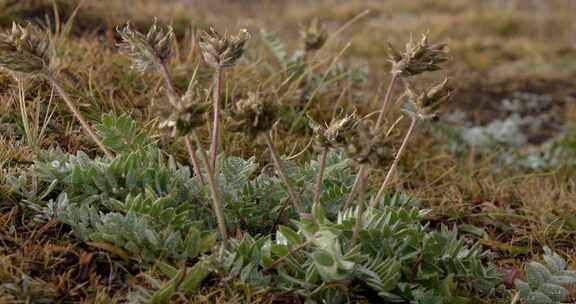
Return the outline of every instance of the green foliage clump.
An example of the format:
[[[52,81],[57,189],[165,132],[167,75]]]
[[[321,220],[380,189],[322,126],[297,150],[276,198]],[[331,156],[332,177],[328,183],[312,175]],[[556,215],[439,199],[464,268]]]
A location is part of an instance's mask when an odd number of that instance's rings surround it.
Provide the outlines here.
[[[201,205],[198,195],[202,193],[188,167],[178,164],[172,157],[168,157],[159,149],[147,143],[144,134],[139,132],[135,122],[127,116],[114,117],[106,114],[99,128],[105,143],[118,154],[114,160],[92,159],[83,152],[71,155],[54,150],[42,154],[28,172],[24,172],[21,178],[13,178],[11,183],[18,193],[29,193],[27,204],[39,212],[38,218],[49,219],[54,218],[71,226],[74,233],[79,239],[86,241],[106,241],[135,255],[149,261],[162,256],[179,259],[193,258],[203,251],[208,250],[215,240],[215,236],[204,228],[213,226],[209,211]],[[32,176],[39,182],[46,185],[46,190],[36,195],[25,189],[30,179],[25,176]],[[58,198],[50,200],[50,196]]]
[[[543,257],[545,264],[533,261],[528,264],[526,270],[526,281],[517,279],[514,283],[522,299],[529,304],[552,304],[563,303],[571,298],[570,292],[576,285],[576,271],[568,270],[566,261],[560,256],[547,247],[544,247],[544,255]]]
[[[282,225],[273,237],[254,238],[247,236],[240,241],[233,242],[231,248],[220,256],[221,271],[237,288],[249,286],[253,288],[262,289],[272,286],[284,292],[293,291],[311,301],[338,303],[346,301],[346,297],[356,291],[361,298],[378,298],[382,301],[398,302],[423,301],[434,297],[449,302],[464,301],[451,293],[458,288],[466,288],[489,291],[499,284],[500,276],[494,267],[484,267],[480,261],[488,254],[477,245],[468,246],[455,230],[444,227],[438,231],[429,229],[422,221],[426,212],[410,206],[386,206],[381,209],[372,209],[364,214],[364,220],[358,244],[351,247],[352,232],[355,225],[355,209],[342,213],[333,220],[328,219],[320,208],[316,208],[312,219],[295,222],[298,230]]]
[[[149,143],[147,134],[139,129],[135,121],[125,114],[117,116],[109,114],[102,115],[101,124],[96,127],[99,134],[105,139],[104,144],[114,152],[131,151],[137,150],[143,147]]]

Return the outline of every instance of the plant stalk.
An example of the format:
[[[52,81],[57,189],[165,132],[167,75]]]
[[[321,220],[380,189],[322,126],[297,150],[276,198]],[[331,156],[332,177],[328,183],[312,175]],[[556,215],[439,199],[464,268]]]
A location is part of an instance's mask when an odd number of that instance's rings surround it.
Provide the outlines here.
[[[364,209],[365,205],[364,201],[365,195],[365,191],[366,177],[370,171],[366,169],[366,172],[360,176],[359,181],[358,191],[359,193],[358,197],[357,212],[356,221],[351,242],[351,248],[355,245],[359,236],[359,233],[362,227]]]
[[[166,89],[169,100],[169,101],[172,105],[173,106],[177,106],[179,102],[179,97],[178,93],[177,93],[171,77],[165,64],[159,64],[159,67],[160,71],[165,83],[165,89]]]
[[[392,78],[391,79],[381,106],[380,112],[376,122],[375,129],[379,128],[382,124],[386,113],[386,111],[390,102],[393,90],[396,84],[398,79],[398,75],[396,74],[392,74]]]
[[[366,166],[365,165],[361,165],[351,189],[350,193],[349,193],[345,202],[341,208],[341,212],[349,208],[353,201],[356,193],[357,192],[360,181],[360,176],[363,175],[365,170],[366,170]]]
[[[159,63],[159,68],[165,84],[165,88],[170,102],[173,106],[177,106],[179,102],[180,97],[176,91],[173,81],[165,64]],[[205,184],[205,182],[200,169],[200,164],[193,147],[192,141],[189,136],[184,136],[185,143],[189,157],[192,163],[194,172],[198,178],[200,187],[201,186],[202,188]]]
[[[322,191],[322,187],[323,177],[325,169],[327,156],[329,151],[329,147],[323,147],[320,158],[320,165],[318,174],[316,180],[314,193],[313,200],[314,204],[319,203],[321,191]]]
[[[52,75],[48,74],[42,75],[54,86],[66,104],[69,109],[80,123],[83,128],[97,145],[104,153],[110,161],[115,158],[114,154],[108,149],[97,135],[91,126],[71,99],[70,97],[59,83]]]
[[[212,140],[210,150],[210,164],[214,170],[216,166],[216,162],[218,151],[219,140],[220,126],[220,117],[221,107],[220,103],[221,95],[221,86],[223,75],[223,68],[219,66],[215,70],[214,78],[213,107],[213,115]]]
[[[372,200],[369,207],[373,208],[377,205],[390,181],[393,174],[399,162],[399,161],[407,146],[407,144],[414,130],[417,123],[417,117],[412,117],[411,123],[407,131],[400,148],[399,149],[391,166],[388,171],[386,176],[381,186],[376,195]]]
[[[281,178],[285,184],[295,207],[299,213],[301,217],[306,217],[306,213],[302,202],[300,198],[296,193],[293,188],[292,183],[290,179],[287,175],[284,167],[277,151],[272,141],[272,139],[269,133],[265,131],[265,139],[276,167]]]
[[[385,114],[391,99],[393,91],[398,81],[399,77],[397,74],[392,74],[392,77],[390,81],[381,106],[380,112],[373,130],[377,130],[382,124],[384,120]],[[361,165],[360,167],[352,188],[342,209],[343,210],[347,209],[350,205],[356,194],[359,182],[359,179],[363,174],[365,170],[365,165]]]
[[[184,136],[186,148],[189,155],[190,160],[192,163],[195,174],[198,178],[199,184],[201,188],[205,185],[205,181],[200,169],[200,164],[198,159],[196,155],[196,152],[193,146],[192,141],[189,136]]]
[[[217,190],[214,178],[214,173],[210,165],[208,157],[203,149],[202,150],[201,144],[196,134],[194,133],[194,138],[196,142],[204,163],[207,174],[208,183],[212,198],[214,212],[216,216],[218,224],[219,229],[222,237],[224,247],[227,248],[228,236],[225,219],[219,194]]]

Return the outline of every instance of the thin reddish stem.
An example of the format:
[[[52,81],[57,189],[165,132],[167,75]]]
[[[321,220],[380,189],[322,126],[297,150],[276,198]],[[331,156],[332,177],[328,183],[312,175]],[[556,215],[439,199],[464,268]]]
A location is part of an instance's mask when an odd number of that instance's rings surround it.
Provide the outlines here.
[[[407,131],[400,148],[399,149],[391,166],[388,171],[386,176],[382,184],[375,197],[371,200],[370,207],[372,208],[376,207],[390,181],[392,176],[395,171],[398,164],[407,146],[407,144],[414,130],[417,123],[417,119],[413,117],[410,125]]]
[[[378,118],[375,127],[376,129],[380,127],[383,123],[386,112],[387,109],[390,102],[393,91],[398,79],[398,75],[397,74],[393,74],[391,79],[385,96],[383,100]]]
[[[365,179],[368,174],[369,170],[365,170],[367,171],[361,175],[359,179],[359,196],[357,206],[357,212],[356,221],[351,242],[351,247],[354,246],[359,236],[359,234],[363,224],[363,216],[365,204],[364,205],[365,189],[366,180]]]
[[[390,81],[384,98],[381,107],[380,112],[373,130],[377,130],[382,124],[391,99],[394,88],[398,81],[399,77],[397,74],[392,74],[392,77]],[[365,165],[361,165],[351,190],[344,205],[342,209],[343,210],[347,209],[351,204],[356,194],[359,182],[359,179],[362,175],[365,170]]]
[[[194,136],[198,146],[198,150],[199,150],[203,160],[207,174],[208,183],[212,198],[214,212],[216,216],[218,224],[219,229],[222,237],[224,247],[227,247],[228,236],[223,209],[221,202],[220,196],[214,179],[214,174],[210,166],[208,157],[205,152],[202,148],[199,139],[195,133]]]
[[[278,171],[278,173],[285,184],[289,194],[292,200],[295,207],[299,213],[301,217],[306,217],[305,209],[301,200],[294,190],[290,179],[287,175],[285,169],[278,153],[272,141],[270,134],[266,132],[265,137],[266,142],[270,150],[272,158]]]
[[[328,147],[324,147],[321,153],[319,168],[319,171],[316,180],[314,194],[313,201],[314,203],[318,203],[320,199],[320,195],[322,190],[323,175],[324,175],[325,168],[327,156],[329,149]]]
[[[193,166],[193,168],[194,172],[198,179],[200,187],[202,187],[205,185],[205,181],[200,169],[200,164],[198,159],[196,155],[196,152],[193,146],[192,141],[189,136],[185,136],[184,139],[185,139],[185,143],[190,160]]]
[[[218,152],[220,127],[220,117],[221,107],[220,103],[221,95],[221,86],[223,75],[223,68],[218,66],[215,70],[214,78],[213,105],[213,115],[212,140],[210,150],[210,163],[214,171],[216,167],[216,161]]]
[[[85,132],[87,132],[89,136],[105,154],[109,160],[114,159],[114,155],[106,146],[82,114],[78,108],[64,89],[56,79],[52,75],[46,74],[44,76],[56,89],[60,96],[64,101],[67,106],[72,113],[80,123]]]
[[[364,173],[365,169],[366,171],[366,166],[362,165],[361,165],[358,172],[355,180],[351,190],[347,197],[347,198],[344,204],[341,208],[342,212],[343,211],[349,208],[353,201],[358,188],[360,182],[360,178]]]

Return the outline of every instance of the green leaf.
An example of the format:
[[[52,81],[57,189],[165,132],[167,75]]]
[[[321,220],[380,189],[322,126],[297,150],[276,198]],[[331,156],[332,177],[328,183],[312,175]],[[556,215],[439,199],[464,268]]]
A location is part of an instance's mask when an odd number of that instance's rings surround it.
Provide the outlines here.
[[[210,261],[204,260],[196,263],[193,267],[189,269],[187,274],[180,286],[180,290],[184,291],[185,293],[190,294],[196,291],[201,282],[210,274]]]
[[[322,251],[318,251],[313,254],[314,261],[319,265],[325,267],[333,267],[336,263],[332,256],[326,252]]]
[[[142,147],[147,144],[147,135],[138,127],[136,122],[126,114],[122,114],[121,116],[116,116],[110,113],[108,114],[103,114],[100,125],[96,125],[96,130],[102,138],[103,143],[111,150],[117,153],[134,151]]]
[[[543,284],[550,280],[552,276],[549,270],[543,265],[539,263],[535,262],[530,262],[527,267],[526,274],[527,280],[531,287],[535,288],[539,288]]]
[[[289,63],[287,57],[288,53],[285,45],[275,34],[268,32],[264,30],[261,30],[261,36],[263,40],[266,45],[271,51],[279,63],[282,67],[286,67]]]
[[[554,303],[552,299],[551,299],[543,293],[538,291],[534,292],[531,292],[525,299],[526,303],[529,304],[552,304]]]
[[[565,300],[568,293],[568,290],[561,286],[555,284],[547,283],[543,283],[539,289],[539,290],[555,302],[561,302]]]
[[[300,237],[297,232],[286,226],[280,225],[278,229],[280,234],[287,240],[288,245],[298,245],[302,243],[302,239]]]
[[[287,245],[279,244],[272,244],[270,248],[271,248],[271,252],[278,257],[281,257],[286,256],[289,254],[289,250]]]
[[[170,280],[156,292],[154,294],[151,300],[152,303],[156,304],[169,303],[171,297],[175,294],[178,283],[180,282],[185,274],[185,270],[181,270],[175,277]]]
[[[550,248],[544,246],[544,250],[545,254],[544,253],[543,258],[551,271],[551,272],[556,273],[566,269],[567,265],[566,261],[556,253],[551,250]]]

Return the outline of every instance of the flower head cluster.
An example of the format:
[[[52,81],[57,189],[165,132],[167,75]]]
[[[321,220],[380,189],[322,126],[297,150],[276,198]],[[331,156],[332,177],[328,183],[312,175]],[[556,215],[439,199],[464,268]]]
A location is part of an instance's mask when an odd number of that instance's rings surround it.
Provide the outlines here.
[[[250,38],[250,35],[246,29],[241,29],[237,35],[225,36],[220,35],[213,27],[202,33],[199,40],[199,45],[201,49],[203,57],[207,64],[214,68],[220,68],[233,66],[244,53],[244,47],[246,43]]]
[[[160,112],[161,122],[160,120],[159,128],[169,131],[171,136],[178,137],[188,135],[195,129],[204,126],[206,122],[206,114],[210,108],[209,103],[201,102],[201,98],[199,95],[194,89],[193,80],[187,92],[187,93],[181,97],[179,101],[174,105],[167,103],[163,103]]]
[[[397,50],[391,45],[389,45],[390,55],[389,61],[392,63],[392,74],[403,76],[412,76],[431,71],[436,71],[441,69],[440,65],[448,60],[446,45],[444,44],[436,44],[430,45],[427,36],[424,34],[419,42],[411,38],[409,42],[407,43],[405,51],[402,53]]]
[[[394,150],[391,145],[388,137],[384,128],[374,129],[370,120],[362,120],[357,125],[353,132],[348,138],[346,142],[345,150],[348,156],[359,164],[366,164],[375,169],[385,168],[387,166],[393,161],[394,155]]]
[[[230,129],[233,132],[242,132],[251,138],[255,138],[259,135],[270,130],[277,120],[278,108],[273,99],[268,96],[264,96],[258,93],[249,93],[248,97],[237,102],[232,108],[228,117]]]
[[[414,117],[424,120],[427,119],[435,119],[437,116],[437,112],[440,106],[449,100],[454,89],[449,84],[448,77],[444,81],[434,86],[423,92],[416,93],[408,88],[406,94],[408,100],[404,110]]]
[[[317,19],[313,19],[307,26],[302,28],[300,34],[301,32],[301,36],[304,46],[305,52],[309,52],[314,51],[321,49],[324,45],[328,38],[328,35],[326,30],[323,26]]]
[[[122,41],[119,45],[120,50],[129,56],[133,62],[133,68],[141,72],[165,63],[169,60],[172,54],[173,30],[171,27],[164,27],[160,26],[155,22],[150,28],[146,34],[141,33],[133,28],[128,24],[118,31]]]
[[[316,145],[323,147],[327,147],[332,148],[345,146],[347,140],[355,129],[358,119],[357,115],[354,113],[332,122],[328,125],[322,125],[310,120],[310,125],[314,132]]]
[[[14,72],[29,73],[37,73],[42,72],[48,69],[51,61],[51,52],[52,48],[49,40],[46,36],[41,34],[39,29],[29,24],[25,27],[13,23],[12,28],[8,31],[0,35],[0,66]]]

